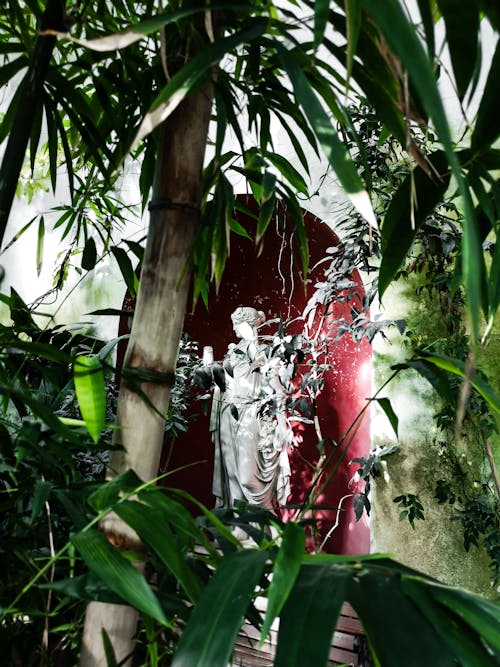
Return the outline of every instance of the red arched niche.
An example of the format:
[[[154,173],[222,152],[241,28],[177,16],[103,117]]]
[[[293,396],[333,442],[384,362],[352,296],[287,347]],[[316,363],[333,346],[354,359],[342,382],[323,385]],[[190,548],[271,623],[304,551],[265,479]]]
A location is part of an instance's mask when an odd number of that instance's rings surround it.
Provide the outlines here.
[[[301,275],[300,262],[290,223],[285,220],[287,230],[284,235],[278,229],[286,217],[279,215],[278,223],[273,219],[266,234],[262,250],[258,255],[254,243],[244,237],[232,235],[231,250],[218,294],[212,289],[209,296],[209,310],[199,301],[194,311],[186,316],[185,331],[201,346],[212,345],[215,359],[222,359],[230,342],[235,341],[230,315],[239,305],[250,305],[264,311],[268,319],[281,318],[286,321],[300,316],[314,291],[314,285],[321,280],[328,263],[316,264],[324,259],[326,248],[339,244],[338,238],[328,226],[312,214],[304,212],[309,244],[309,270],[306,289]],[[367,342],[354,342],[348,334],[330,344],[327,362],[333,366],[326,374],[324,389],[318,399],[318,413],[322,436],[338,443],[366,404],[371,390],[371,348]],[[369,452],[369,421],[366,414],[358,423],[348,450],[331,480],[318,500],[320,504],[334,508],[341,506],[339,518],[336,508],[314,512],[320,532],[324,538],[338,519],[338,525],[324,547],[328,552],[349,554],[370,552],[369,526],[365,516],[356,523],[351,496],[340,501],[345,496],[363,488],[352,481],[357,466],[348,464],[353,459]],[[213,447],[209,432],[209,417],[199,413],[187,432],[177,439],[168,455],[170,470],[182,469],[166,478],[168,485],[183,488],[209,507],[213,506],[214,499],[211,492],[213,465]],[[291,448],[290,457],[292,471],[290,504],[300,504],[307,495],[314,476],[314,467],[320,455],[317,446],[318,439],[313,425],[306,425],[301,434],[303,439],[300,446]],[[349,306],[344,303],[336,303],[323,328],[330,328],[332,320],[342,316],[349,319]],[[255,220],[238,212],[238,218],[245,228],[251,230]],[[342,453],[338,447],[330,466],[330,472]],[[364,292],[358,273],[352,277],[359,283],[359,297]],[[290,333],[299,333],[303,326],[297,322]],[[248,207],[255,208],[251,198],[244,198]],[[263,329],[262,334],[273,333],[277,328]]]

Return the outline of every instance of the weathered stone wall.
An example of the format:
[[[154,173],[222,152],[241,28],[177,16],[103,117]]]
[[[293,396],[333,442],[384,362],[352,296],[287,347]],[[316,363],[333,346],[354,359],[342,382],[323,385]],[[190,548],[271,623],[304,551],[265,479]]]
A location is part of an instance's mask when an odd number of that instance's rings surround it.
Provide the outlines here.
[[[441,477],[443,465],[442,448],[439,444],[443,433],[437,429],[433,415],[441,409],[440,399],[430,384],[413,370],[406,370],[399,374],[382,393],[390,399],[399,420],[399,450],[387,458],[387,470],[390,480],[379,478],[375,484],[371,529],[373,551],[391,553],[401,562],[450,584],[457,585],[488,596],[494,596],[488,557],[484,549],[473,546],[466,552],[463,545],[463,533],[459,523],[451,520],[454,513],[451,505],[439,505],[434,497],[435,482]],[[442,314],[435,299],[429,297],[425,291],[416,296],[417,278],[399,280],[384,297],[384,317],[405,319],[413,342],[420,341],[424,344],[448,335]],[[394,329],[389,332],[387,342],[379,336],[374,343],[374,391],[391,375],[391,365],[404,361],[412,355],[412,345]],[[488,347],[480,353],[478,362],[497,392],[500,385],[500,368],[498,364],[500,340],[498,335],[493,337]],[[414,530],[407,520],[399,521],[401,508],[392,500],[397,496],[410,493],[418,494],[425,508],[425,521],[416,521]],[[483,448],[475,443],[452,444],[463,462],[478,476],[485,463]],[[394,444],[396,438],[386,417],[375,408],[372,423],[372,446]],[[500,449],[497,435],[491,442],[499,459]]]

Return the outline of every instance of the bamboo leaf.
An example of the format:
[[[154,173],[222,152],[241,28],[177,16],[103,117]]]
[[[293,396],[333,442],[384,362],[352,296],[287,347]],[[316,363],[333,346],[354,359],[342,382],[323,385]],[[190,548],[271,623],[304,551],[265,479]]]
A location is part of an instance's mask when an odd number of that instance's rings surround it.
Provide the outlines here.
[[[45,233],[44,216],[42,215],[39,221],[37,239],[36,260],[37,276],[41,276],[40,275],[42,269],[43,261],[43,253]]]
[[[32,510],[30,521],[30,525],[38,517],[50,495],[52,488],[52,483],[44,480],[37,480],[34,487]]]
[[[301,106],[307,118],[317,137],[327,159],[337,175],[342,186],[354,206],[373,227],[377,228],[377,223],[371,204],[370,199],[357,172],[356,168],[344,145],[340,140],[326,112],[316,96],[310,84],[291,53],[280,44],[276,42],[275,46],[279,57],[292,83],[297,104]]]
[[[193,56],[185,66],[175,74],[157,96],[141,124],[133,143],[135,145],[168,117],[188,94],[206,78],[207,70],[221,59],[227,53],[235,49],[241,44],[250,42],[262,35],[267,27],[267,21],[260,19],[254,19],[250,27],[227,37],[221,38],[210,44]]]
[[[303,528],[292,522],[288,522],[285,527],[273,570],[273,577],[269,588],[267,608],[261,634],[260,645],[264,642],[271,628],[273,621],[280,613],[294,585],[300,570],[305,548],[305,536]]]
[[[142,503],[135,501],[124,501],[115,507],[116,514],[135,531],[147,546],[154,550],[163,562],[175,576],[179,583],[184,589],[192,602],[196,602],[202,590],[202,584],[198,577],[190,568],[186,560],[184,552],[180,550],[174,535],[168,526],[162,513]]]
[[[450,651],[458,658],[462,664],[477,667],[495,667],[498,663],[497,658],[488,652],[480,640],[482,629],[477,634],[469,624],[463,621],[455,613],[455,608],[448,608],[443,614],[443,607],[437,603],[430,584],[418,578],[402,577],[402,589],[416,604],[422,613],[432,624],[433,630],[441,639],[442,643],[448,645]],[[495,627],[498,638],[500,627],[497,613],[496,623],[492,624],[489,628]],[[448,599],[459,603],[452,591]]]
[[[476,0],[468,0],[464,2],[460,0],[436,0],[444,19],[446,28],[446,36],[459,97],[462,101],[475,69],[479,23],[479,8]]]
[[[281,155],[271,152],[265,152],[265,158],[267,159],[278,169],[280,173],[298,193],[301,193],[307,196],[308,194],[308,187],[303,177],[288,160]]]
[[[303,566],[297,580],[281,614],[275,663],[275,667],[302,667],[306,665],[327,665],[332,637],[342,605],[345,599],[347,585],[352,575],[349,568],[317,563],[319,564]]]
[[[206,11],[206,7],[195,7],[176,11],[146,19],[130,26],[124,31],[88,40],[76,38],[68,33],[55,31],[50,29],[39,33],[43,35],[54,35],[63,40],[70,41],[86,48],[99,52],[115,51],[125,48],[168,25]],[[210,6],[211,11],[226,10],[246,12],[255,11],[255,6],[238,2],[214,4]]]
[[[135,567],[114,548],[103,534],[92,529],[76,533],[71,539],[72,543],[76,546],[86,564],[109,588],[123,599],[126,603],[153,618],[163,625],[171,626],[166,617],[157,598],[144,578]]]
[[[128,289],[132,295],[136,295],[138,280],[133,268],[132,263],[127,253],[124,249],[117,246],[112,246],[110,249],[116,260],[123,278]]]
[[[347,81],[349,81],[351,76],[354,57],[356,52],[361,25],[362,11],[362,4],[361,0],[345,0],[345,10],[347,22],[347,43]]]
[[[444,355],[421,353],[425,361],[460,377],[465,377],[465,363],[459,360],[448,357]],[[495,412],[500,413],[500,398],[477,371],[472,377],[471,384],[485,400]]]
[[[375,564],[371,566],[363,566],[349,582],[347,599],[355,609],[364,628],[376,664],[385,667],[420,667],[425,664],[434,665],[454,665],[454,656],[441,636],[437,633],[431,620],[422,614],[411,598],[405,594],[401,582],[403,575],[395,569]],[[418,642],[414,643],[417,635]]]
[[[182,635],[172,662],[173,667],[227,667],[233,650],[235,640],[245,613],[264,569],[268,554],[264,552],[253,550],[243,550],[231,554],[223,559],[219,567],[202,594]]]
[[[498,83],[500,79],[500,42],[498,40],[483,93],[481,99],[474,128],[471,139],[471,148],[475,150],[481,149],[494,143],[500,134],[500,118],[497,112],[500,104],[500,96]]]
[[[73,367],[73,372],[76,395],[80,411],[85,422],[86,427],[89,433],[96,444],[99,440],[100,434],[105,422],[106,400],[106,392],[103,367],[98,356],[85,356],[81,355],[75,359]]]
[[[89,237],[86,242],[83,250],[82,257],[81,266],[83,270],[91,271],[95,267],[97,260],[97,251],[94,239],[91,237]]]
[[[477,632],[483,641],[487,642],[494,651],[500,654],[500,620],[498,604],[481,597],[472,594],[464,590],[451,588],[435,584],[429,586],[429,592],[431,596],[447,607],[454,614],[458,616]]]
[[[393,409],[389,398],[385,397],[381,398],[374,398],[381,407],[386,415],[395,433],[396,437],[398,437],[398,425],[399,421],[397,416]]]
[[[412,244],[419,227],[440,202],[448,186],[450,178],[449,173],[443,174],[446,163],[445,155],[441,152],[437,152],[428,158],[438,175],[431,179],[420,166],[407,176],[392,199],[381,228],[381,238],[382,258],[379,275],[379,294],[381,298],[399,270]]]
[[[404,9],[397,0],[387,0],[383,3],[373,0],[363,0],[365,6],[378,24],[390,48],[400,58],[403,65],[408,71],[409,76],[429,117],[433,120],[437,135],[442,144],[458,186],[459,192],[462,198],[464,213],[462,247],[462,266],[472,333],[472,340],[475,345],[479,337],[481,293],[484,280],[484,263],[471,196],[462,172],[462,168],[455,151],[440,94],[431,64]]]
[[[432,11],[432,4],[427,0],[417,0],[417,2],[424,28],[427,47],[430,61],[433,62],[435,57],[435,47],[434,24],[434,19]]]
[[[316,0],[314,3],[314,46],[315,50],[319,47],[322,42],[326,27],[329,13],[330,0]]]

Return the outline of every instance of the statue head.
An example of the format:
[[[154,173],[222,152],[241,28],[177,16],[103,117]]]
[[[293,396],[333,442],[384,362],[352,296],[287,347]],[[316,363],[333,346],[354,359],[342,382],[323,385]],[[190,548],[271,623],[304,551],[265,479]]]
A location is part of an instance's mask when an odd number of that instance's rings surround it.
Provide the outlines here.
[[[239,307],[232,313],[231,318],[235,333],[241,338],[246,338],[251,339],[255,333],[255,328],[266,320],[265,315],[263,311],[259,311],[252,307]]]

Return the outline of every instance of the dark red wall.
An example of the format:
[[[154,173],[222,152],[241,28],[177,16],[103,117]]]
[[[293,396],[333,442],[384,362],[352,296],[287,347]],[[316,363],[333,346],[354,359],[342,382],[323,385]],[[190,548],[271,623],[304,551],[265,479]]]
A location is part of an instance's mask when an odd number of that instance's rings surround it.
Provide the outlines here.
[[[215,358],[221,360],[230,341],[235,341],[230,315],[239,306],[253,306],[265,312],[268,319],[280,317],[287,320],[298,316],[303,310],[327,264],[316,265],[325,255],[326,248],[337,245],[338,239],[328,226],[311,214],[305,214],[309,240],[310,267],[306,292],[301,278],[299,257],[285,242],[290,235],[290,227],[284,238],[272,221],[261,252],[258,256],[253,242],[233,234],[230,254],[219,293],[210,292],[208,313],[200,299],[194,312],[186,317],[185,330],[200,346],[213,345]],[[325,376],[325,388],[318,402],[318,409],[322,434],[338,443],[366,402],[371,390],[371,349],[367,343],[354,343],[350,336],[345,336],[337,343],[331,344],[328,361],[333,367]],[[213,460],[213,450],[208,427],[208,416],[199,415],[188,432],[176,441],[168,454],[170,471],[193,462],[197,464],[167,477],[169,486],[180,486],[209,506],[214,506],[211,491]],[[357,467],[348,463],[353,458],[369,451],[369,421],[366,416],[360,423],[347,453],[328,487],[319,499],[320,503],[335,508],[344,494],[355,492],[358,486],[350,482]],[[290,452],[292,471],[290,504],[303,502],[313,477],[312,467],[318,460],[317,439],[313,425],[307,425],[302,433],[303,443]],[[365,519],[355,523],[351,497],[343,502],[340,523],[327,545],[328,551],[339,553],[369,553],[369,528]],[[315,513],[321,532],[324,536],[334,523],[338,512],[334,510],[323,510]],[[334,317],[345,314],[346,305],[336,303]],[[252,221],[239,214],[240,220],[248,229],[252,229]],[[277,328],[261,328],[262,333],[273,333]],[[297,323],[295,331],[299,332],[303,326]]]

